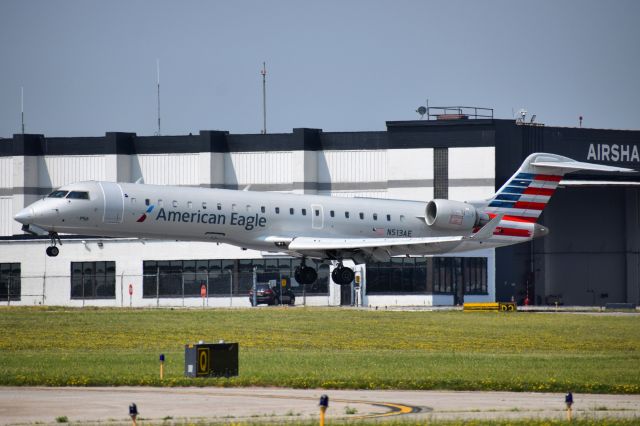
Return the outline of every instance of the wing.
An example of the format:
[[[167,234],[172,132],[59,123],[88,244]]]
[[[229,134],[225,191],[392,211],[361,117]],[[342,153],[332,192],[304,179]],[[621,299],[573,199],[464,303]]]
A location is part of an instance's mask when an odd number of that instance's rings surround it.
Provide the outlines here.
[[[289,243],[288,248],[293,251],[312,250],[344,250],[364,248],[388,248],[418,246],[430,246],[442,244],[448,244],[461,241],[465,238],[462,236],[446,237],[399,238],[325,238],[299,237],[295,238]]]
[[[458,246],[465,238],[461,236],[449,236],[445,237],[397,238],[332,238],[302,237],[294,238],[287,246],[289,252],[299,255],[315,258],[341,259],[351,258],[357,263],[365,263],[370,260],[385,262],[389,261],[392,256],[409,255],[421,255],[443,253],[447,252]]]
[[[503,214],[499,214],[481,228],[477,233],[466,236],[453,236],[402,238],[336,238],[314,237],[297,237],[293,238],[272,236],[265,239],[280,248],[294,255],[316,258],[333,259],[352,258],[358,263],[364,263],[370,259],[383,262],[388,261],[392,256],[409,255],[425,255],[446,253],[454,249],[463,241],[469,241],[484,242],[490,238],[502,219]]]

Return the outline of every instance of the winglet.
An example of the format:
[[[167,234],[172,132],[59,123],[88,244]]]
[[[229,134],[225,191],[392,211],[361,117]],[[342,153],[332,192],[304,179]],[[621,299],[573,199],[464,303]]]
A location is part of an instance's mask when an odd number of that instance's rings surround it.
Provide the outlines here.
[[[479,241],[484,241],[492,237],[495,230],[504,216],[504,213],[499,213],[486,224],[477,232],[473,234],[467,238],[468,240]]]

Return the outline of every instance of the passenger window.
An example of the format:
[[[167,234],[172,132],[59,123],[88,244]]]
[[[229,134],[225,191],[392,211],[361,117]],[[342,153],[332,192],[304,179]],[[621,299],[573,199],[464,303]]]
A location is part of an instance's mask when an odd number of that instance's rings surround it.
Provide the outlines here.
[[[188,205],[188,209],[191,209],[189,210],[193,209],[193,204],[190,200],[187,205]]]
[[[261,206],[261,213],[265,213],[266,211],[266,210],[265,206]]]
[[[306,209],[302,208],[304,209],[301,209],[302,215],[305,216],[306,216]]]
[[[349,219],[349,212],[347,211],[345,211],[345,218],[348,219]]]
[[[145,199],[145,205],[148,206],[150,205],[150,201],[147,197],[147,199]]]
[[[78,191],[70,191],[66,197],[66,198],[71,199],[78,199],[89,200],[89,194],[88,192]]]
[[[173,200],[172,204],[174,208],[177,208],[178,206],[178,202],[175,200]]]
[[[364,218],[364,213],[360,212],[359,215],[360,219],[363,220]]]
[[[315,210],[314,212],[316,217],[318,217],[320,215],[320,211],[319,209],[315,209]]]
[[[280,213],[280,209],[279,207],[275,207],[275,213],[278,214]]]
[[[251,210],[251,205],[246,205],[246,212],[250,212]]]
[[[290,208],[290,215],[293,215],[294,213],[294,208]]]
[[[222,210],[222,205],[221,203],[217,203],[217,210]]]
[[[158,205],[159,207],[163,207],[163,201],[162,199],[158,199]]]
[[[376,221],[377,221],[378,217],[377,213],[374,213],[373,216],[373,220]]]
[[[335,213],[332,209],[330,212],[330,216],[333,217],[334,217]]]
[[[134,197],[130,198],[131,204],[136,204],[136,198],[132,198]]]
[[[404,215],[400,215],[400,221],[403,222],[404,222],[405,218],[405,217]]]
[[[391,216],[392,215],[388,214],[385,216],[387,217],[387,221],[391,221]]]
[[[202,209],[205,210],[206,210],[207,206],[206,207],[206,202],[202,202]]]
[[[237,210],[237,206],[234,202],[234,204],[232,204],[232,212],[236,212]]]

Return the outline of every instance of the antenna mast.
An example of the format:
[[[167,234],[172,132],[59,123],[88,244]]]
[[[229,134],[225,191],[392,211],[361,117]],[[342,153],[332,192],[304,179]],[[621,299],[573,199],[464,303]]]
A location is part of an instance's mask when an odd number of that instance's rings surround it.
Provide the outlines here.
[[[266,70],[266,64],[267,63],[263,62],[263,68],[261,71],[263,87],[263,128],[262,133],[265,134],[267,133],[266,124]]]
[[[157,124],[158,128],[157,131],[157,135],[160,136],[161,134],[161,127],[160,106],[160,74],[159,63],[159,59],[157,59]]]
[[[24,136],[25,131],[24,116],[24,87],[21,87],[21,131]]]

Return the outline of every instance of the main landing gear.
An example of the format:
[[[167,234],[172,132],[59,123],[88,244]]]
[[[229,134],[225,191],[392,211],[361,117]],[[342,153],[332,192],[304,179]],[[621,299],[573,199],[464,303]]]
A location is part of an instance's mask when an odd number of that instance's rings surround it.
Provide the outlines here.
[[[314,268],[306,266],[305,259],[303,259],[301,265],[297,267],[294,272],[294,277],[297,282],[301,284],[313,284],[317,279],[317,272]]]
[[[50,257],[54,257],[58,256],[59,252],[59,248],[55,245],[58,244],[62,245],[61,241],[57,233],[55,232],[50,232],[49,235],[51,241],[51,245],[46,249],[46,254]]]
[[[355,275],[354,271],[350,268],[343,266],[341,261],[333,270],[331,275],[334,282],[339,285],[348,285],[355,279]]]

